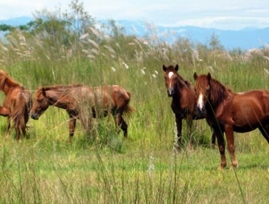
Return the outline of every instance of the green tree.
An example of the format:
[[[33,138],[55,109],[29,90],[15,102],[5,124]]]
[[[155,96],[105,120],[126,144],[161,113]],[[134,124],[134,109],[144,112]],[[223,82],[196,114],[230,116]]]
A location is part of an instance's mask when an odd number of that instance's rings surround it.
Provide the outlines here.
[[[209,45],[212,50],[223,50],[223,46],[222,46],[220,41],[218,37],[214,32],[211,36],[211,38],[209,42]]]

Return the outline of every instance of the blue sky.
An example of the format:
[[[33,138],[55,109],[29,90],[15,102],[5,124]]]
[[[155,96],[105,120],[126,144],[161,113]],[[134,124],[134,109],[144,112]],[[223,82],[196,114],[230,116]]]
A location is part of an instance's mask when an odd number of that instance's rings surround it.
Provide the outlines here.
[[[84,5],[85,10],[93,17],[100,20],[103,19],[126,20],[140,20],[155,24],[155,25],[172,26],[186,26],[186,25],[212,28],[238,30],[248,27],[253,27],[260,28],[269,27],[269,0],[192,0],[112,0],[89,0],[81,1]],[[52,11],[61,8],[62,12],[68,8],[69,0],[0,0],[0,20],[4,20],[17,17],[26,16],[32,17],[34,12],[46,9]]]

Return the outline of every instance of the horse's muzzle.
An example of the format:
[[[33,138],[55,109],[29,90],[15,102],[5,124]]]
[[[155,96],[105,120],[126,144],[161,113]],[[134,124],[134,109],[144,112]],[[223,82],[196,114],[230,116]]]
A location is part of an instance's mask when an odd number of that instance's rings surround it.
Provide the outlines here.
[[[168,88],[167,91],[169,97],[172,97],[174,95],[175,91],[175,89],[173,88]]]
[[[36,114],[31,114],[31,118],[35,120],[38,120],[39,116],[39,115],[35,113]]]
[[[198,113],[199,114],[204,114],[205,112],[205,106],[196,106],[196,110]]]

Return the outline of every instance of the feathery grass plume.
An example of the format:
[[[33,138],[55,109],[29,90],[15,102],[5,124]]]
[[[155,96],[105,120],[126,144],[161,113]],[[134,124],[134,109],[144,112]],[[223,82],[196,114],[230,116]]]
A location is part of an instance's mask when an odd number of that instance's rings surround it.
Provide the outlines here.
[[[99,50],[99,46],[94,40],[88,39],[87,39],[89,43],[93,45],[97,50]]]

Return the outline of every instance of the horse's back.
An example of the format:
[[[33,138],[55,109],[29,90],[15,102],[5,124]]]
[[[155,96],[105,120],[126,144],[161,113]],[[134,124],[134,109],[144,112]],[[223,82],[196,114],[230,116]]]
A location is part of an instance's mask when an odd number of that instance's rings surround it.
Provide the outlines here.
[[[118,85],[112,85],[113,89],[113,95],[111,96],[115,95],[113,96],[119,98],[117,99],[122,99],[128,101],[129,101],[131,96],[130,92],[127,91],[122,87]]]
[[[250,91],[239,93],[234,94],[233,100],[232,103],[232,107],[235,109],[239,109],[243,107],[249,107],[247,108],[253,107],[251,108],[255,107],[255,109],[259,109],[266,112],[269,112],[269,91],[265,90],[253,90],[251,91]]]
[[[269,119],[269,92],[265,90],[253,90],[239,93],[235,93],[230,96],[230,100],[228,99],[226,103],[220,110],[223,110],[217,114],[222,118],[226,118],[226,122],[233,123],[235,131],[240,132],[244,132],[252,130],[260,126],[262,122]]]
[[[116,108],[124,104],[128,104],[130,100],[130,93],[125,90],[125,89],[118,85],[107,85],[103,86],[95,86],[97,87],[83,86],[81,90],[81,91],[85,98],[90,101],[91,105],[91,106],[102,109],[112,108]],[[79,91],[76,90],[75,92],[77,95]]]

